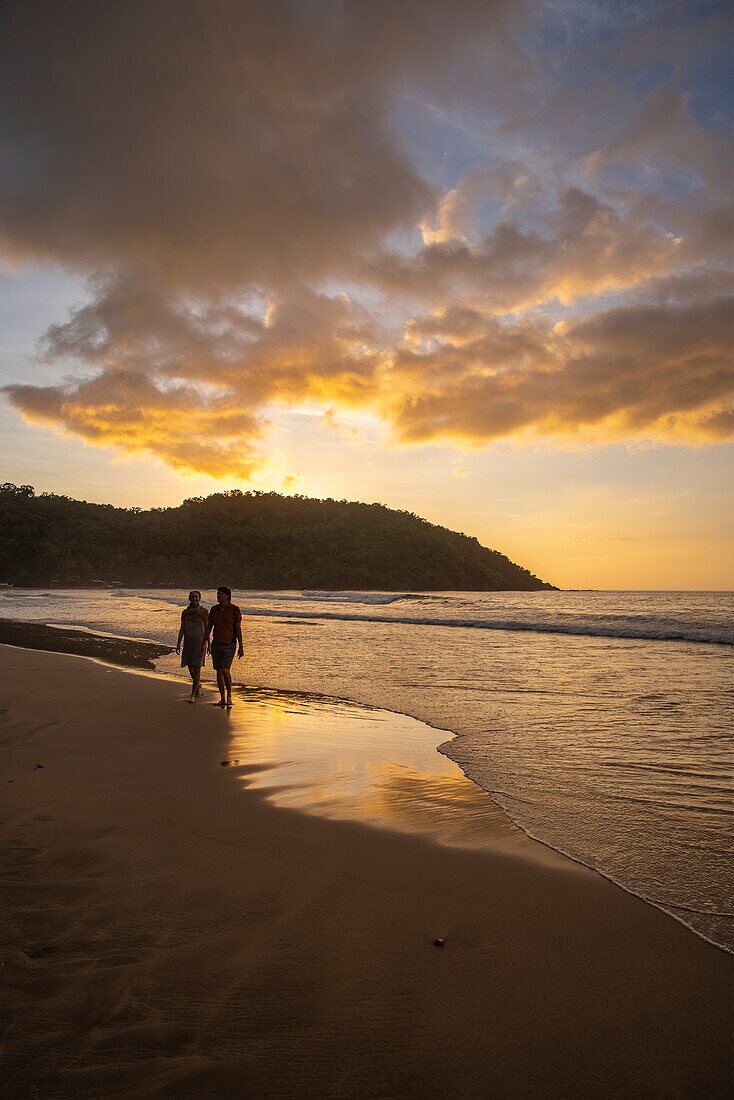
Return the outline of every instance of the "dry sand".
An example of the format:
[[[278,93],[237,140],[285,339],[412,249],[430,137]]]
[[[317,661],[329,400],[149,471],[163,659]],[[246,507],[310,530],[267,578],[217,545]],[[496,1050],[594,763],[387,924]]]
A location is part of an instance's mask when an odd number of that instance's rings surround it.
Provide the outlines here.
[[[730,1092],[732,1063],[730,1032],[734,961],[659,912],[593,875],[507,853],[448,849],[420,837],[317,818],[271,805],[260,790],[244,790],[234,769],[219,766],[228,756],[230,717],[213,707],[185,705],[186,686],[68,656],[3,647],[0,754],[3,801],[3,1095],[15,1097],[375,1097],[723,1097]]]

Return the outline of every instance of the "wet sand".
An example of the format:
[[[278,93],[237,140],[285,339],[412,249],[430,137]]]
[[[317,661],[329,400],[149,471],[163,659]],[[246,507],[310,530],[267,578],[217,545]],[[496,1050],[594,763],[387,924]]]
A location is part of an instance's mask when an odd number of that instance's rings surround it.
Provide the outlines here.
[[[41,622],[29,622],[0,618],[0,643],[32,649],[89,656],[113,663],[152,670],[156,659],[173,651],[170,646],[140,640],[109,637],[84,630],[67,627],[53,627]]]
[[[440,846],[424,832],[379,828],[311,815],[273,802],[277,779],[263,783],[256,750],[243,767],[243,745],[263,742],[262,723],[276,720],[266,698],[231,715],[207,705],[187,706],[185,684],[128,672],[76,657],[1,646],[0,786],[3,792],[4,1096],[31,1097],[725,1097],[733,1069],[728,1021],[734,987],[734,961],[661,913],[559,856],[546,860],[533,842],[509,843],[506,820],[496,817],[496,843],[472,848]]]

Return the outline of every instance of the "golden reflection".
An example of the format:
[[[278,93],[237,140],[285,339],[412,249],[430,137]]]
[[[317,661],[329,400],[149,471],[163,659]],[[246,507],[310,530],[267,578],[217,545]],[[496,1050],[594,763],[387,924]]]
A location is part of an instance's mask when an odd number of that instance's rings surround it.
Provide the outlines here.
[[[451,736],[404,715],[318,697],[244,689],[231,715],[230,762],[241,768],[246,786],[262,790],[268,799],[278,805],[338,820],[351,820],[378,827],[423,834],[440,843],[468,847],[500,847],[544,861],[554,856],[520,832],[487,794],[467,778],[456,764],[438,752],[436,747]]]

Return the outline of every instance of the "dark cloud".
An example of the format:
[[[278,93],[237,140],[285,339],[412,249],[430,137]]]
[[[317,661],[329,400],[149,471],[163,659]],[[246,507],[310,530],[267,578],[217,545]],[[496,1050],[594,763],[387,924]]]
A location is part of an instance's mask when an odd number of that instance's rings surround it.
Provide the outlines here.
[[[0,67],[0,140],[4,152],[0,191],[0,234],[6,250],[22,258],[53,260],[85,270],[135,265],[166,284],[206,292],[251,283],[272,286],[346,271],[351,257],[392,229],[414,224],[432,194],[401,149],[389,116],[396,85],[419,84],[474,40],[510,17],[511,5],[501,0],[460,0],[449,7],[438,0],[350,0],[346,3],[290,0],[131,0],[113,5],[90,0],[23,0],[4,5]]]

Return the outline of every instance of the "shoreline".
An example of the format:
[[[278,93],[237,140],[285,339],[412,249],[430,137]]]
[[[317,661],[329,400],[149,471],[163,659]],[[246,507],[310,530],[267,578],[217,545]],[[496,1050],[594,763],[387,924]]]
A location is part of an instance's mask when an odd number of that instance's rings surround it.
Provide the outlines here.
[[[732,1067],[726,1019],[734,988],[730,959],[657,910],[592,874],[567,873],[503,853],[447,848],[420,837],[315,817],[271,804],[263,791],[237,783],[238,768],[220,767],[233,743],[229,717],[212,707],[183,707],[183,685],[53,653],[2,647],[2,774],[9,807],[4,826],[8,899],[3,925],[10,1025],[5,1043],[11,1095],[235,1097],[249,1091],[266,1097],[483,1096],[725,1096]]]
[[[479,815],[499,818],[517,835],[514,847],[525,852],[526,858],[542,859],[536,848],[547,854],[547,862],[565,861],[587,874],[600,877],[603,881],[650,906],[681,925],[691,934],[731,957],[734,950],[690,923],[683,909],[676,910],[630,888],[610,874],[534,834],[522,824],[494,793],[468,774],[448,751],[458,735],[450,730],[440,728],[406,711],[381,708],[342,696],[316,694],[304,691],[274,689],[261,686],[249,688],[234,683],[234,694],[245,699],[286,696],[312,704],[336,704],[351,708],[378,710],[399,720],[405,719],[443,736],[431,745],[431,750],[443,757],[459,770],[469,790],[477,795],[464,801],[462,812],[476,814],[478,801],[489,800],[493,812]],[[174,655],[173,647],[150,641],[100,634],[91,629],[50,625],[19,620],[0,619],[0,644],[82,656],[120,667],[147,671],[158,677],[188,683],[186,675],[158,668],[156,662],[160,657]],[[425,826],[416,830],[408,824],[407,831],[431,836],[437,843],[452,843],[441,839],[441,830]],[[372,817],[358,811],[345,818],[369,825],[379,825]],[[298,808],[303,812],[326,816],[319,809],[311,811],[304,801]],[[406,822],[401,821],[386,827],[406,832]],[[207,681],[204,688],[215,686]]]
[[[485,842],[476,826],[451,830],[431,827],[412,827],[405,820],[388,825],[360,812],[334,818],[323,812],[323,806],[313,809],[304,800],[298,807],[300,812],[337,820],[353,821],[359,824],[431,837],[436,843],[469,847],[497,847],[496,833],[512,835],[512,843],[503,838],[504,846],[522,851],[525,858],[558,865],[571,864],[583,873],[594,875],[596,870],[532,836],[479,784],[472,780],[442,748],[456,736],[449,730],[439,729],[405,712],[388,710],[343,697],[300,691],[286,691],[265,687],[245,687],[235,683],[232,690],[235,698],[250,704],[272,706],[281,699],[307,707],[340,708],[346,716],[352,711],[386,716],[394,726],[405,722],[419,731],[428,730],[450,740],[442,743],[440,739],[424,745],[428,753],[460,775],[462,813],[484,819],[490,823],[486,832],[496,836]],[[158,669],[155,658],[173,654],[173,649],[162,644],[115,637],[80,628],[60,628],[46,624],[0,619],[0,646],[63,653],[107,665],[126,669],[188,686],[187,676]],[[279,806],[288,804],[278,797],[284,788],[280,763],[269,763],[266,769],[260,761],[253,761],[253,774],[273,768],[278,776],[273,802]],[[429,791],[425,800],[428,814],[439,814],[435,792]],[[206,680],[202,686],[216,694],[215,683]],[[446,839],[453,832],[464,839]],[[338,734],[332,728],[329,732],[338,743]],[[451,790],[452,801],[456,803],[456,790]],[[266,796],[270,798],[269,787],[263,786]],[[247,782],[254,789],[262,784]],[[404,757],[399,766],[406,767]]]

